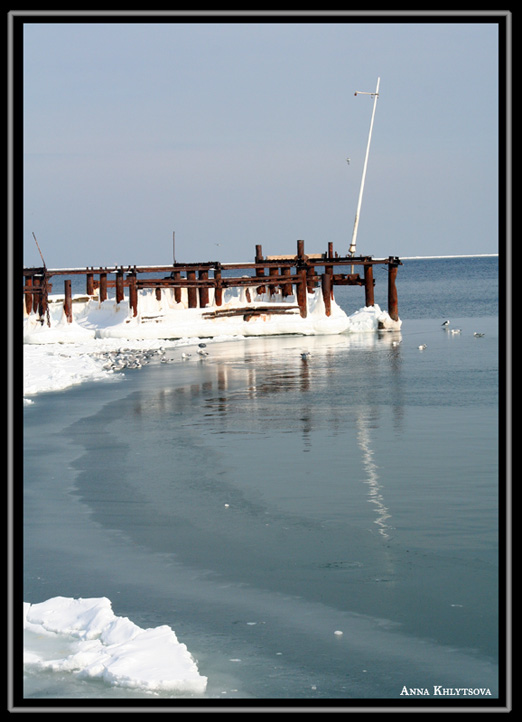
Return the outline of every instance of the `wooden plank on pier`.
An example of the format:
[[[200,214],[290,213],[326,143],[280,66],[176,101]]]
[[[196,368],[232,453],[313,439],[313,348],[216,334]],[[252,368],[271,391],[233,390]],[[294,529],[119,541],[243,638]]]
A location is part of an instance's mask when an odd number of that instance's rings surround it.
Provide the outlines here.
[[[280,306],[247,306],[243,307],[224,309],[219,309],[201,314],[204,319],[211,319],[237,316],[241,315],[250,317],[264,315],[281,315],[288,314],[295,315],[300,311],[299,306],[290,306],[286,307]]]

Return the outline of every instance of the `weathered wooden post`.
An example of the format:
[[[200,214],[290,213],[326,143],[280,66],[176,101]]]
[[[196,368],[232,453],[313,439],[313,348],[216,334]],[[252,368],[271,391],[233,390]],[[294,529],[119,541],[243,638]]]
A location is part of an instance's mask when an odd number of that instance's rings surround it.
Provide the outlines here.
[[[268,291],[271,298],[278,292],[279,285],[273,281],[274,276],[278,275],[278,269],[269,268],[268,273],[270,280],[268,284]]]
[[[371,264],[365,264],[364,267],[365,293],[365,307],[374,307],[374,290],[373,267]]]
[[[39,279],[40,292],[38,298],[38,313],[41,321],[43,322],[43,317],[47,314],[48,310],[48,295],[47,280],[44,270],[44,274],[41,279]]]
[[[332,285],[332,274],[327,272],[322,274],[321,279],[322,294],[325,307],[325,313],[327,317],[331,315]]]
[[[297,275],[298,277],[296,285],[297,300],[300,311],[301,318],[307,318],[307,273],[305,268],[297,270]]]
[[[396,284],[396,280],[398,264],[397,260],[390,256],[388,266],[388,313],[391,319],[395,321],[399,321],[398,306],[398,301]]]
[[[180,303],[182,295],[181,290],[181,285],[174,285],[174,298],[176,303]],[[173,271],[171,275],[174,280],[175,284],[180,282],[181,277],[181,271]]]
[[[282,294],[283,298],[287,297],[292,295],[292,282],[287,282],[282,284]],[[289,266],[285,266],[280,269],[280,276],[287,277],[291,276],[291,269]]]
[[[64,281],[64,297],[63,310],[66,317],[68,323],[71,323],[73,321],[72,308],[72,301],[71,282],[70,278]]]
[[[197,289],[195,283],[190,285],[189,285],[187,290],[188,296],[188,308],[197,308],[198,303],[197,300]],[[187,279],[192,282],[196,282],[196,274],[195,270],[188,270],[187,273]]]
[[[116,274],[116,303],[118,304],[124,300],[124,281],[123,270],[119,270]]]
[[[99,301],[104,302],[107,298],[107,272],[101,272],[99,279]]]
[[[86,292],[88,296],[93,296],[94,294],[94,274],[91,272],[87,272],[86,275]]]
[[[329,275],[330,277],[330,296],[333,301],[334,298],[334,281],[333,277],[334,273],[333,265],[329,265],[325,267],[325,273]]]
[[[208,306],[209,300],[209,285],[201,285],[198,290],[199,290],[199,304],[201,309]],[[199,270],[199,279],[201,280],[208,281],[209,277],[209,273],[208,270]]]
[[[40,301],[41,283],[41,278],[36,274],[33,278],[33,287],[35,291],[32,295],[32,309],[34,313],[38,313]]]
[[[256,245],[256,249],[255,262],[257,264],[262,263],[263,259],[262,250],[262,245]],[[256,277],[264,277],[265,273],[265,268],[256,268],[255,273]],[[260,286],[256,289],[257,294],[264,294],[267,288],[263,285],[264,286]]]
[[[307,303],[308,281],[308,275],[307,268],[301,266],[307,261],[304,250],[304,240],[297,240],[297,255],[296,260],[297,268],[296,270],[298,278],[297,285],[297,299],[300,310],[301,317],[306,318],[307,316]]]
[[[26,313],[29,314],[31,313],[33,306],[33,296],[32,292],[33,280],[31,275],[25,279],[25,285],[28,289],[24,292],[24,296]]]
[[[136,273],[132,273],[127,276],[129,283],[129,304],[132,311],[133,318],[137,316],[138,303],[137,280]]]
[[[214,276],[216,284],[214,294],[214,304],[218,307],[222,305],[222,301],[223,289],[221,284],[221,280],[222,276],[221,268],[216,268],[214,272]]]
[[[307,289],[309,293],[314,293],[315,287],[315,266],[311,266],[307,268]]]

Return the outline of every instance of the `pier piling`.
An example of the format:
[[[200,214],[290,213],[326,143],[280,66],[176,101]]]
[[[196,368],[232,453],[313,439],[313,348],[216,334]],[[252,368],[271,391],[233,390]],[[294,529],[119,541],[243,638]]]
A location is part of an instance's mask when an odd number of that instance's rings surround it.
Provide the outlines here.
[[[365,292],[365,306],[370,307],[374,306],[374,288],[373,269],[373,265],[365,265],[364,268]]]
[[[205,308],[209,303],[209,288],[208,284],[199,286],[199,304],[200,308]],[[209,271],[205,269],[199,270],[199,279],[202,281],[208,281],[209,277]]]
[[[63,309],[68,323],[71,323],[73,321],[72,310],[72,302],[71,279],[64,280],[64,304]]]
[[[135,273],[128,274],[129,288],[129,305],[132,311],[133,317],[136,317],[138,312],[138,299],[137,282],[137,278]]]
[[[396,284],[397,268],[399,264],[398,259],[390,257],[388,267],[388,314],[393,321],[398,321],[399,317],[398,310],[398,298]]]
[[[327,317],[331,315],[332,286],[331,283],[332,277],[331,273],[326,272],[322,274],[321,278],[322,294],[323,299],[325,308],[325,313]]]

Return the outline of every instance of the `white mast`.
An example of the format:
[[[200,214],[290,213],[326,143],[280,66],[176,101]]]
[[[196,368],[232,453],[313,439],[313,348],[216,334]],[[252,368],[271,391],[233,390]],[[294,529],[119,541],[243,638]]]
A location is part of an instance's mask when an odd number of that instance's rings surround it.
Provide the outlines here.
[[[375,113],[379,90],[380,78],[377,78],[376,92],[366,92],[356,91],[354,95],[363,94],[374,96],[374,101],[367,146],[359,196],[353,231],[351,243],[349,249],[349,254],[353,256],[355,254],[356,246],[356,241],[359,219],[361,205],[368,160],[371,139]]]

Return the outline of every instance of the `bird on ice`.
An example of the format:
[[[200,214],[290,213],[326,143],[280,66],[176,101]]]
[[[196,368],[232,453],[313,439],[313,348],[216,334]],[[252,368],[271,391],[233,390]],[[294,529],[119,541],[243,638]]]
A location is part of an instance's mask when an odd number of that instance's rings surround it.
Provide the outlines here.
[[[306,360],[311,357],[311,352],[307,351],[308,352],[302,352],[301,354],[301,358],[304,360]]]
[[[455,329],[451,329],[451,334],[456,335],[454,334],[459,334],[461,333],[461,329],[457,329],[459,328]]]
[[[474,335],[476,337],[482,337],[486,334],[479,332],[474,332],[473,336]]]
[[[197,351],[198,354],[203,357],[207,357],[209,354],[202,348],[198,348]]]
[[[423,350],[427,348],[427,345],[426,344],[422,344],[418,346],[419,351],[420,350]]]
[[[441,325],[444,327],[446,327],[450,325],[450,321],[449,320],[445,320]]]

